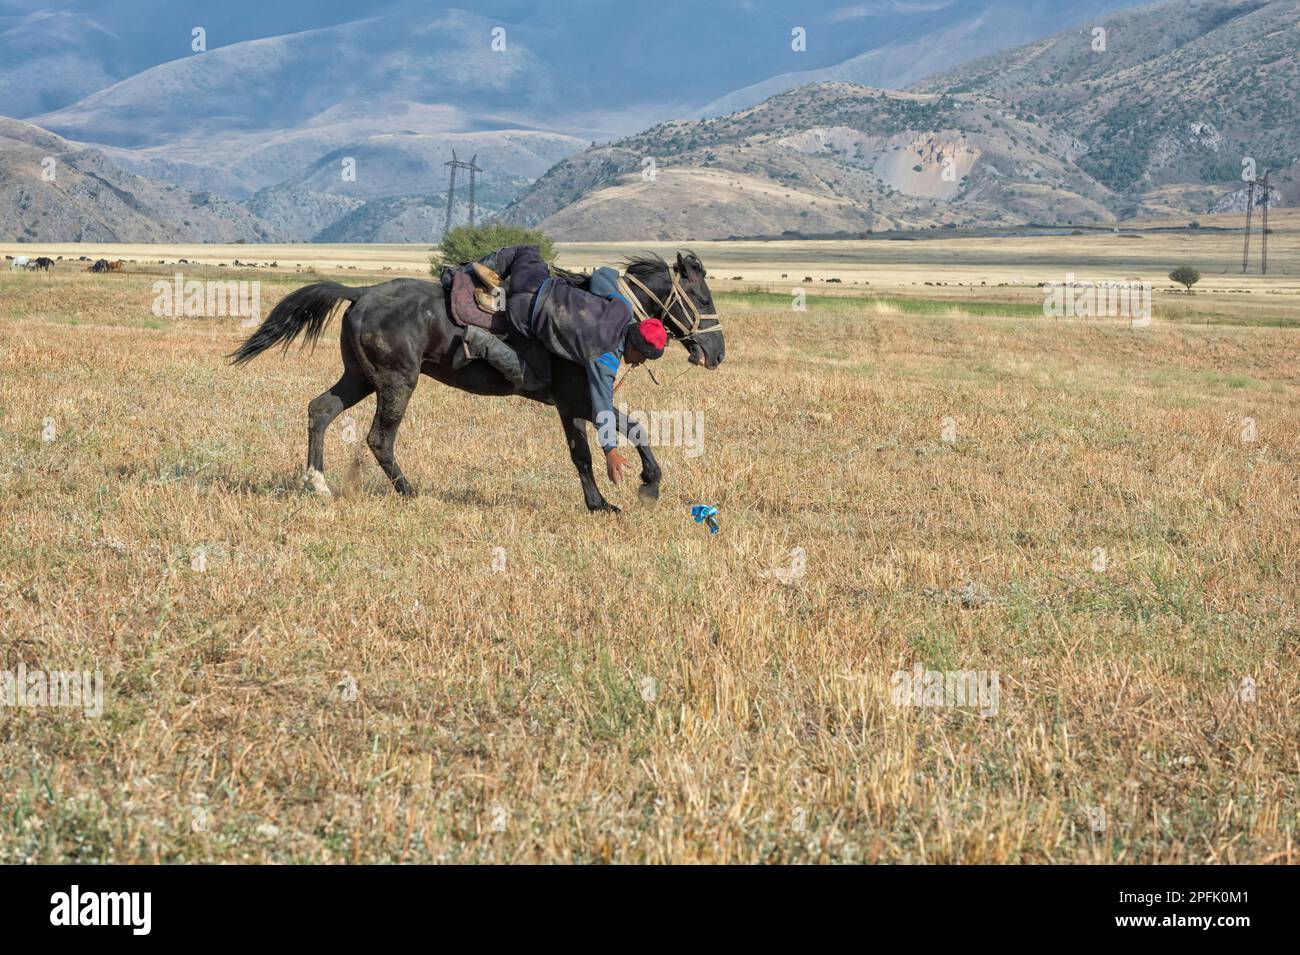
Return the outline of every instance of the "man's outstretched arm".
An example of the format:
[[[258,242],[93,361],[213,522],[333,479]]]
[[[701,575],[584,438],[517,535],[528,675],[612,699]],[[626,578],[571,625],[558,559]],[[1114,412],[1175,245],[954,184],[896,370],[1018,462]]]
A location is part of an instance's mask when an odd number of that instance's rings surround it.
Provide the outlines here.
[[[592,420],[596,427],[598,442],[605,453],[608,477],[616,484],[621,483],[623,467],[626,463],[617,449],[618,441],[618,419],[613,404],[614,383],[620,362],[619,356],[612,352],[608,352],[587,361],[587,372],[592,412]]]

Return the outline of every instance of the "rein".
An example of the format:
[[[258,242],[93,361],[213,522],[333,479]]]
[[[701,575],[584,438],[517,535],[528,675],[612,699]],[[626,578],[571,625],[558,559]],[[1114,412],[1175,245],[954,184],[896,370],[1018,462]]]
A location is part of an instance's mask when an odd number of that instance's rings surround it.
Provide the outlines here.
[[[616,392],[625,382],[633,369],[629,367],[623,371],[623,373],[616,382],[613,390]],[[655,375],[653,369],[647,364],[641,366],[645,371],[653,383],[657,386],[663,385]],[[692,370],[696,366],[688,364],[686,368],[668,381],[669,385],[675,383],[678,379]]]

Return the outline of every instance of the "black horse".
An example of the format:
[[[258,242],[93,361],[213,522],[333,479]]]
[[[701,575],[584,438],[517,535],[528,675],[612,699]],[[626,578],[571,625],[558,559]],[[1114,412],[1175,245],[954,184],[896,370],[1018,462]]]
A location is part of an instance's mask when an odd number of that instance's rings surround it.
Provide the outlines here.
[[[315,344],[336,309],[342,312],[341,348],[344,372],[336,383],[308,404],[307,482],[319,491],[329,492],[324,480],[324,431],[339,414],[375,392],[378,404],[366,442],[398,493],[406,496],[415,493],[393,456],[396,435],[421,372],[449,386],[481,396],[517,394],[511,383],[485,361],[479,359],[453,369],[453,358],[463,345],[464,329],[450,319],[446,293],[439,283],[412,279],[398,279],[370,287],[348,287],[327,281],[300,288],[280,301],[260,326],[229,358],[239,366],[279,343],[286,348],[302,332],[305,344]],[[724,360],[724,339],[716,314],[703,265],[694,253],[679,253],[673,266],[655,256],[639,256],[628,261],[629,287],[646,313],[663,321],[669,335],[687,347],[690,362],[713,370]],[[548,354],[551,384],[545,391],[520,393],[525,397],[557,408],[589,511],[619,511],[602,496],[595,482],[585,423],[593,418],[586,373],[582,366]],[[620,411],[616,427],[637,449],[642,463],[640,495],[647,500],[657,499],[662,472],[643,432]],[[583,277],[555,269],[559,280],[581,282]],[[526,360],[537,361],[536,350],[529,349]]]

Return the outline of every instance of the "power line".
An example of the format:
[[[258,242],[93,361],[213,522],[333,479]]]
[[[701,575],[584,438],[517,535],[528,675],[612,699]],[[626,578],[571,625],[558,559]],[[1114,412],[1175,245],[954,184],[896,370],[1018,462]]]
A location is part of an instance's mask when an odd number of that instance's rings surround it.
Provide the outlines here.
[[[444,236],[450,231],[456,184],[456,174],[458,169],[467,169],[470,175],[469,188],[469,207],[468,218],[470,227],[474,228],[476,193],[476,174],[483,171],[476,163],[476,153],[469,162],[460,161],[453,149],[453,159],[443,164],[449,167],[449,180],[448,197],[444,228]]]
[[[1255,181],[1253,177],[1248,181],[1248,195],[1247,202],[1245,236],[1243,249],[1242,270],[1243,274],[1247,273],[1254,202]]]
[[[1269,209],[1270,191],[1268,182],[1270,170],[1266,170],[1263,180],[1262,214],[1261,255],[1261,274],[1267,274],[1267,260],[1269,225]]]
[[[1269,180],[1270,170],[1266,170],[1260,182],[1261,192],[1259,203],[1261,210],[1261,274],[1267,274],[1267,259],[1269,224],[1268,216],[1270,193]],[[1245,235],[1243,248],[1242,269],[1243,275],[1248,271],[1249,252],[1254,208],[1256,204],[1255,193],[1255,178],[1248,180]]]

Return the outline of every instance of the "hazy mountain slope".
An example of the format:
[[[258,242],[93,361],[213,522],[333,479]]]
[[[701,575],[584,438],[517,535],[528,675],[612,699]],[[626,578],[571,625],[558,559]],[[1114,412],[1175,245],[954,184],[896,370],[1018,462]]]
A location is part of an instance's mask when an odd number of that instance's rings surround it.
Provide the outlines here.
[[[61,108],[148,68],[190,54],[192,28],[202,26],[207,32],[210,49],[266,35],[310,29],[357,18],[356,0],[304,0],[269,4],[260,0],[133,0],[0,0],[0,108],[6,115],[28,118]]]
[[[28,123],[0,117],[0,236],[20,240],[62,242],[265,241],[280,239],[281,235],[241,205],[210,194],[197,194],[128,173],[113,165],[98,151],[70,142]],[[53,169],[53,181],[46,180],[46,169]]]
[[[136,172],[197,189],[207,189],[240,199],[269,186],[282,184],[363,198],[425,193],[446,187],[448,171],[444,164],[455,150],[464,160],[478,154],[478,165],[484,170],[479,179],[534,179],[560,160],[583,149],[588,143],[566,135],[526,130],[494,130],[475,133],[420,134],[408,132],[368,133],[369,126],[338,125],[269,135],[246,134],[209,147],[202,143],[136,149],[102,148],[116,163]],[[344,179],[342,160],[354,159],[355,179]]]
[[[919,91],[973,91],[1001,98],[1021,114],[1072,132],[1087,147],[1078,164],[1108,186],[1134,196],[1137,201],[1161,201],[1214,184],[1220,192],[1239,188],[1242,157],[1255,157],[1258,173],[1271,166],[1286,202],[1296,202],[1295,175],[1300,153],[1300,0],[1176,0],[1104,18],[1098,25],[1106,30],[1104,51],[1095,51],[1092,30],[1075,30],[932,77],[915,85]]]
[[[349,196],[316,191],[301,185],[280,184],[262,190],[244,203],[253,213],[270,223],[279,231],[298,240],[325,242],[431,242],[440,240],[446,220],[446,191],[420,195],[398,195],[363,200]],[[475,195],[476,220],[483,221],[498,212],[528,187],[530,180],[513,180],[497,177],[479,183]],[[453,226],[468,220],[469,194],[466,184],[458,183],[457,198],[452,211]]]
[[[240,197],[299,173],[328,153],[385,134],[438,137],[450,148],[456,135],[476,136],[504,175],[531,175],[585,141],[527,129],[540,119],[568,109],[570,95],[557,89],[554,72],[530,51],[532,31],[514,27],[503,52],[491,49],[492,21],[456,10],[431,15],[423,9],[403,7],[393,12],[328,28],[234,44],[159,65],[35,121],[63,136],[108,147],[116,161],[142,172]],[[370,182],[397,176],[381,161],[371,164]],[[510,139],[487,134],[505,130],[517,131]],[[423,182],[407,191],[426,192],[432,183]],[[463,145],[472,151],[479,144],[467,139]]]
[[[809,34],[809,44],[824,42],[827,28],[860,36],[861,52],[841,62],[815,69],[783,72],[714,100],[695,115],[706,117],[717,116],[752,106],[771,96],[804,85],[822,82],[839,82],[898,89],[931,74],[1008,47],[1031,41],[1077,23],[1083,23],[1114,10],[1132,6],[1140,0],[1077,0],[1068,4],[1055,0],[937,0],[912,4],[880,3],[840,7],[829,26],[815,29]],[[883,24],[898,21],[902,12],[910,14],[905,30],[883,34]]]
[[[557,162],[581,150],[586,144],[571,137],[532,131],[509,130],[445,135],[381,134],[340,146],[285,183],[319,191],[370,198],[429,193],[446,189],[449,171],[445,165],[454,150],[463,161],[477,156],[476,163],[482,170],[477,176],[479,187],[501,180],[532,180],[542,175]],[[344,179],[342,172],[344,158],[355,161],[355,181]],[[467,187],[467,172],[459,173],[459,185]]]
[[[0,117],[0,237],[33,242],[96,241],[148,242],[205,241],[437,242],[446,217],[446,190],[434,194],[369,198],[313,190],[311,176],[300,183],[269,186],[241,204],[209,193],[194,193],[119,169],[98,150],[74,143],[22,121]],[[487,177],[476,191],[476,214],[480,221],[504,207],[530,180]],[[468,188],[459,191],[452,222],[463,223],[468,217]],[[44,179],[47,160],[53,160],[54,181]]]
[[[1079,145],[1070,138],[1008,116],[996,105],[974,96],[917,96],[837,83],[810,86],[779,95],[751,109],[716,119],[665,124],[610,145],[593,148],[554,167],[504,212],[504,218],[541,226],[562,239],[707,238],[795,231],[807,234],[875,229],[1039,220],[1106,219],[1112,195],[1072,164]]]
[[[0,106],[8,115],[28,116],[59,107],[110,85],[136,69],[132,45],[93,18],[61,11],[40,10],[0,19]]]
[[[336,149],[284,181],[262,189],[247,201],[249,208],[281,229],[303,240],[365,242],[432,241],[440,237],[445,220],[445,195],[449,172],[445,165],[453,150],[465,161],[475,156],[482,171],[477,177],[475,198],[480,218],[504,208],[552,165],[580,148],[572,138],[528,131],[495,131],[486,133],[427,136],[393,134],[371,137]],[[467,173],[459,172],[456,222],[467,218],[469,191]]]
[[[453,10],[436,16],[404,11],[327,28],[240,43],[164,63],[37,120],[41,125],[82,141],[136,147],[196,139],[219,139],[233,134],[349,124],[354,131],[370,125],[376,133],[394,131],[441,132],[461,114],[444,109],[429,112],[410,109],[411,104],[456,104],[460,111],[508,103],[515,114],[528,118],[552,112],[561,99],[550,72],[529,49],[524,35],[499,53],[489,46],[491,20]],[[499,113],[482,119],[507,120]]]
[[[366,204],[362,199],[316,192],[297,187],[278,185],[264,189],[242,203],[251,213],[268,223],[284,236],[297,241],[307,241],[324,229]]]
[[[419,196],[403,196],[371,200],[320,230],[313,237],[314,241],[334,243],[381,243],[434,242],[442,235],[446,212],[446,193],[441,195]],[[465,223],[467,217],[467,202],[459,199],[453,211],[455,224]],[[484,210],[480,207],[480,217]]]

